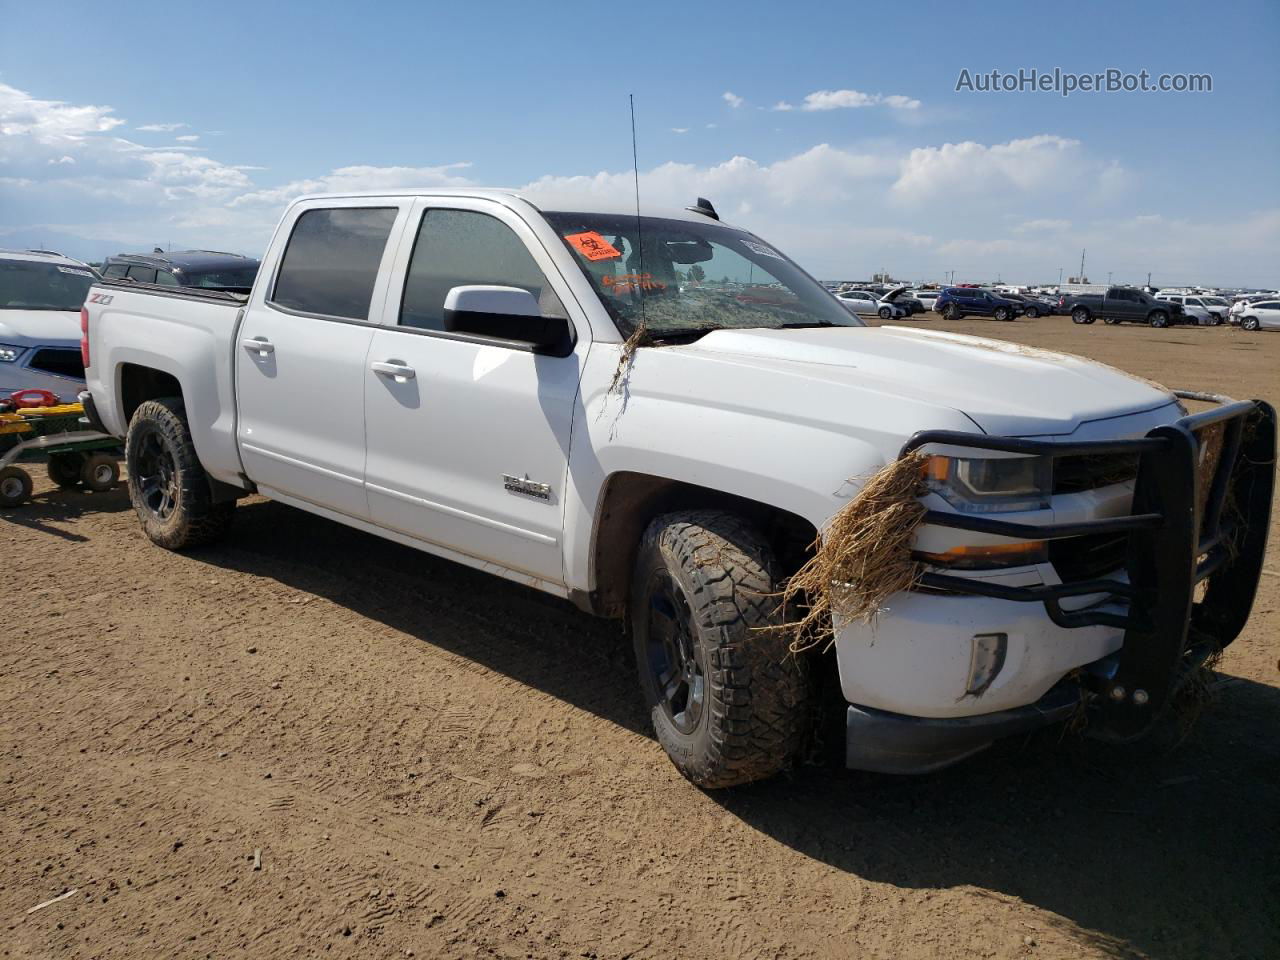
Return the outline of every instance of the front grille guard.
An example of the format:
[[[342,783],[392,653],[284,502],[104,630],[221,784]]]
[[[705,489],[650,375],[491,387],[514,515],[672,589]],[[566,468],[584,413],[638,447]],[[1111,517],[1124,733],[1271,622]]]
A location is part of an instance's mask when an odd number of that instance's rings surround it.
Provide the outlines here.
[[[1021,587],[930,571],[921,575],[920,586],[950,593],[1043,604],[1051,621],[1065,629],[1101,625],[1126,631],[1114,668],[1098,683],[1104,732],[1113,739],[1133,739],[1146,731],[1192,668],[1234,640],[1247,622],[1261,572],[1268,532],[1274,482],[1276,443],[1276,410],[1263,400],[1235,401],[1215,395],[1175,390],[1179,398],[1216,403],[1216,407],[1150,430],[1142,439],[1053,442],[939,430],[918,432],[902,447],[903,455],[931,444],[1052,457],[1137,454],[1139,461],[1130,516],[1045,525],[1004,521],[987,516],[927,510],[922,523],[1025,540],[1047,540],[1102,534],[1128,534],[1127,578]],[[1201,431],[1222,424],[1222,448],[1211,477],[1200,471]],[[1063,599],[1092,595],[1103,598],[1085,610],[1067,611],[1060,606]],[[1195,600],[1197,586],[1206,580],[1203,596]]]

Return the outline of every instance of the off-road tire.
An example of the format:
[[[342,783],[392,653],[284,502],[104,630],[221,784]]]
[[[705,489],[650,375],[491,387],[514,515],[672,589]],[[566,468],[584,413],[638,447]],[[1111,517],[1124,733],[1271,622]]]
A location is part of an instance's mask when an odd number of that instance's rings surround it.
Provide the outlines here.
[[[1149,325],[1155,328],[1166,328],[1169,324],[1169,315],[1163,311],[1158,310],[1152,312],[1148,318]]]
[[[1071,318],[1074,323],[1084,325],[1091,322],[1092,318],[1087,310],[1081,307],[1077,307],[1071,311]]]
[[[649,709],[657,738],[683,776],[702,788],[728,787],[766,778],[789,766],[811,728],[813,697],[807,660],[789,653],[787,632],[760,628],[778,625],[780,577],[769,544],[749,522],[733,514],[713,509],[666,514],[653,520],[642,538],[632,579],[629,618],[645,704]],[[680,730],[658,685],[652,654],[656,633],[651,635],[657,584],[680,590],[687,605],[687,638],[703,673],[704,702],[695,726],[687,732]]]
[[[0,507],[15,507],[21,505],[31,498],[33,489],[32,477],[24,470],[13,465],[0,469]]]
[[[119,469],[117,457],[108,453],[100,451],[89,454],[85,459],[80,472],[80,480],[86,489],[95,492],[107,492],[114,489],[119,480]]]
[[[86,458],[82,453],[63,453],[50,455],[46,465],[47,474],[50,480],[62,489],[74,489],[78,487],[81,481],[81,471]]]
[[[1260,323],[1257,317],[1245,317],[1241,322],[1241,328],[1246,331],[1253,332],[1260,329]]]
[[[179,551],[209,544],[221,539],[230,527],[235,505],[234,501],[214,503],[207,474],[199,462],[185,417],[183,402],[176,397],[142,402],[131,419],[125,445],[129,495],[144,531],[152,542],[167,549]],[[168,456],[171,464],[171,510],[165,515],[147,504],[152,494],[147,487],[152,475],[143,458],[158,447],[160,456]]]

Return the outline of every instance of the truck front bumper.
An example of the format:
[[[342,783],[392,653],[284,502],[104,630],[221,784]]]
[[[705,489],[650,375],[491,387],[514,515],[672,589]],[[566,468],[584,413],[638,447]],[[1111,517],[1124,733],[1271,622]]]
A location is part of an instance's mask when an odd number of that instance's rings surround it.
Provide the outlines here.
[[[1212,395],[1179,393],[1182,398],[1217,403],[1216,407],[1127,440],[1056,442],[941,431],[919,432],[903,447],[904,454],[935,444],[1047,457],[1133,455],[1139,463],[1129,515],[1046,525],[1008,522],[989,515],[926,511],[923,523],[1020,540],[1056,540],[1105,534],[1128,539],[1123,575],[1047,585],[1023,586],[931,569],[921,577],[919,590],[897,596],[875,631],[840,636],[837,646],[843,686],[849,701],[846,757],[850,767],[888,772],[925,772],[958,761],[1002,737],[1060,719],[1085,704],[1091,734],[1124,742],[1146,734],[1196,667],[1237,638],[1248,618],[1262,569],[1273,493],[1276,440],[1276,411],[1263,401],[1236,402]],[[904,694],[892,706],[876,694],[887,676],[897,677]],[[993,675],[976,695],[972,690],[982,644]]]
[[[1023,733],[1069,718],[1079,707],[1083,693],[1075,684],[1060,684],[1034,704],[982,715],[941,718],[908,716],[866,707],[850,706],[847,711],[846,732],[846,766],[853,769],[892,774],[924,774],[952,765],[985,749],[997,740]]]

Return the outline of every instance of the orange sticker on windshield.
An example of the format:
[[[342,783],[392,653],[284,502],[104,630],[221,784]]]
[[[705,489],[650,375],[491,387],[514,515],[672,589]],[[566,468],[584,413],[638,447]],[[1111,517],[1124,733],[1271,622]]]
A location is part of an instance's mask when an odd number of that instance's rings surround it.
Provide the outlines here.
[[[590,261],[613,259],[621,257],[621,252],[614,247],[597,232],[593,231],[588,231],[564,237],[573,247]]]

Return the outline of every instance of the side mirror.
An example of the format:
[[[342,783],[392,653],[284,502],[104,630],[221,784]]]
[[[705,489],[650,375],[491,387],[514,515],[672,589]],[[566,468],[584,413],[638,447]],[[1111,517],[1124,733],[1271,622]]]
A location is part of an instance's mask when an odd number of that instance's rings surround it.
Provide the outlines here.
[[[571,332],[568,319],[542,316],[537,300],[529,291],[516,287],[489,285],[466,285],[451,288],[445,298],[442,318],[445,331],[475,335],[531,345],[535,352],[566,355],[571,345]]]

